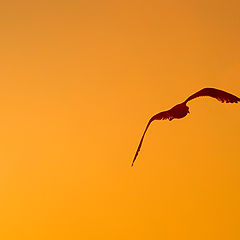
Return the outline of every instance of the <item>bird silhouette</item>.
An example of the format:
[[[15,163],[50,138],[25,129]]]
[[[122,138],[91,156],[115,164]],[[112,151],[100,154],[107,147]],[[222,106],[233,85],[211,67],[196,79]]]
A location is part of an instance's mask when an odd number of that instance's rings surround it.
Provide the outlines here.
[[[142,136],[142,137],[136,152],[131,166],[133,166],[134,163],[139,152],[145,135],[147,130],[151,123],[155,120],[164,120],[169,119],[167,120],[172,121],[174,119],[179,119],[184,117],[189,113],[189,108],[186,104],[191,100],[202,96],[207,96],[215,98],[223,103],[225,102],[228,103],[238,103],[240,100],[240,98],[237,97],[231,94],[224,91],[213,88],[203,88],[203,89],[195,93],[186,99],[184,102],[177,105],[170,109],[171,110],[161,112],[153,116],[149,121]]]

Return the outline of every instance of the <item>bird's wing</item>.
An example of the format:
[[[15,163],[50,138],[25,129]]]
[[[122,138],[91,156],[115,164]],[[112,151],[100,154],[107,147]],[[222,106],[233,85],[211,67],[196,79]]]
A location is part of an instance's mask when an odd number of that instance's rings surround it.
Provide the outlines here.
[[[186,99],[185,103],[186,103],[191,100],[198,97],[203,96],[209,96],[215,98],[220,101],[223,102],[232,103],[236,103],[240,101],[240,98],[237,97],[231,94],[224,91],[213,88],[205,88],[195,93],[188,98]]]
[[[163,120],[167,119],[172,120],[173,118],[173,117],[170,110],[162,112],[161,112],[153,116],[149,121],[142,136],[141,140],[139,144],[136,152],[131,166],[133,166],[133,165],[140,150],[145,134],[152,121],[157,120]]]

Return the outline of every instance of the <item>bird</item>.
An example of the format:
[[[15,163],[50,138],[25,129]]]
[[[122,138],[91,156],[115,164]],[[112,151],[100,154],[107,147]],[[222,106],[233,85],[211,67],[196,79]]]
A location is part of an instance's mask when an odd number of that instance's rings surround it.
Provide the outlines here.
[[[131,166],[133,166],[142,145],[143,140],[148,128],[153,121],[158,120],[164,120],[169,119],[167,120],[171,121],[174,119],[179,119],[184,118],[188,114],[190,113],[189,108],[186,104],[191,100],[192,100],[199,97],[208,96],[214,98],[223,103],[225,102],[228,103],[238,103],[240,100],[238,97],[225,91],[214,88],[204,88],[199,91],[193,94],[189,97],[183,102],[179,104],[176,105],[169,110],[161,112],[151,117],[145,129],[139,144],[133,160]]]

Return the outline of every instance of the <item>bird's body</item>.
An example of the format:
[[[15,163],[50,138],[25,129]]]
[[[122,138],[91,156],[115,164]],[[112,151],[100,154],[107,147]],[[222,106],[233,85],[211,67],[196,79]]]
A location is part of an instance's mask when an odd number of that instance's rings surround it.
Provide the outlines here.
[[[167,119],[170,121],[174,119],[180,119],[186,116],[189,112],[189,108],[186,104],[191,100],[198,97],[203,96],[209,96],[215,98],[220,101],[222,102],[231,103],[238,103],[240,100],[240,98],[237,97],[231,94],[224,91],[213,88],[205,88],[201,90],[192,95],[188,98],[182,103],[176,105],[169,110],[167,111],[161,112],[153,116],[149,121],[146,127],[142,137],[135,155],[132,163],[132,167],[133,165],[139,152],[146,132],[152,121],[157,120],[163,120]]]
[[[175,106],[171,109],[168,111],[171,111],[171,115],[174,117],[172,119],[168,119],[171,120],[175,118],[179,119],[185,117],[189,112],[189,107],[185,105],[187,104],[184,102]]]

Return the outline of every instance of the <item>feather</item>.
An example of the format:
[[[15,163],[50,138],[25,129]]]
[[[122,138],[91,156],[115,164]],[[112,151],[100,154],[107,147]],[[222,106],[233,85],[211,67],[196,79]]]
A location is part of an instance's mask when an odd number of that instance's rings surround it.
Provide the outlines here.
[[[143,140],[147,130],[150,125],[152,121],[157,120],[165,120],[167,119],[172,120],[173,118],[170,112],[170,110],[168,111],[161,112],[153,116],[149,121],[145,129],[139,144],[136,152],[131,166],[133,166],[133,165],[140,150],[142,145]]]
[[[237,97],[227,92],[213,88],[205,88],[195,93],[188,98],[187,99],[185,102],[186,104],[189,101],[198,97],[205,96],[207,96],[215,98],[219,101],[229,103],[236,103],[240,101],[240,99]]]

